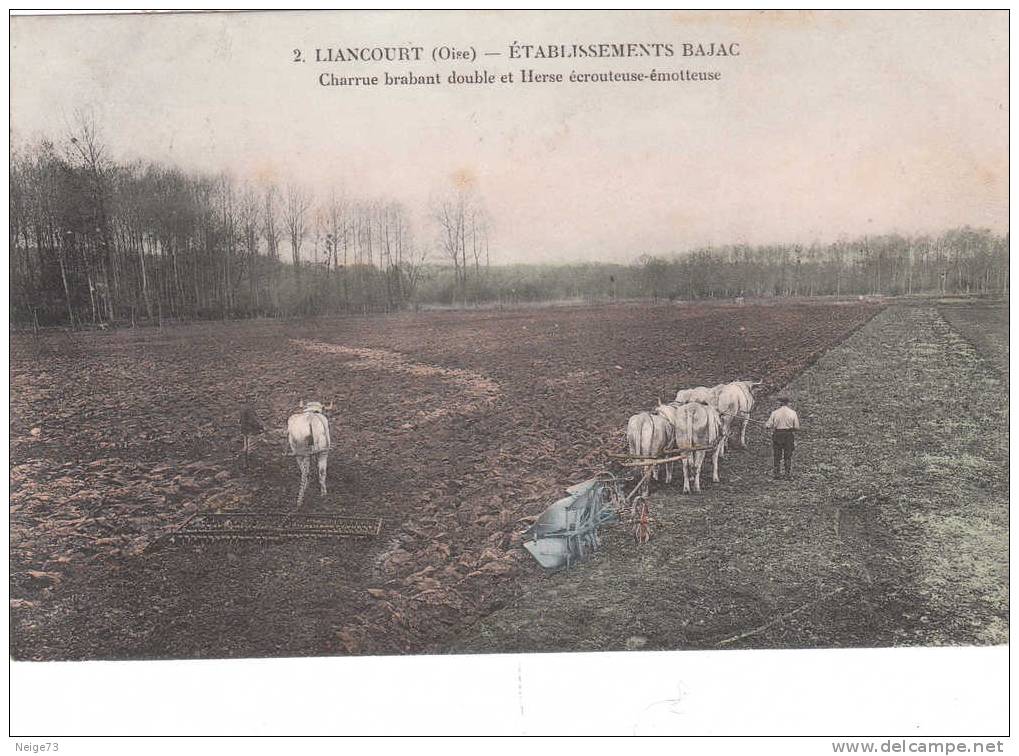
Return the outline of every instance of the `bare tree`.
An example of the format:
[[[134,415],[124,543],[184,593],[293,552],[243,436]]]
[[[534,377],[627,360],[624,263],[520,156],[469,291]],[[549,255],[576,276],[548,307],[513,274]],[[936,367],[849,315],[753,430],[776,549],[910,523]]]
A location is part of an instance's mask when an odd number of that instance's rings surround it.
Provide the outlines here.
[[[476,280],[480,282],[483,277],[481,262],[484,258],[486,272],[490,264],[489,237],[489,220],[487,212],[480,202],[476,200],[469,209],[471,249],[474,264]]]
[[[458,187],[435,203],[433,214],[439,225],[439,244],[444,256],[453,262],[456,287],[464,304],[468,301],[468,292],[472,289],[476,301],[482,294],[481,288],[490,265],[491,256],[490,247],[490,217],[478,192],[470,187]],[[474,286],[469,288],[469,280],[473,274]]]
[[[238,216],[239,229],[245,269],[248,281],[248,300],[247,307],[249,315],[256,313],[259,308],[258,264],[259,252],[259,242],[261,222],[260,211],[260,201],[254,190],[249,186],[244,188],[240,196]]]
[[[100,137],[94,116],[91,112],[79,110],[74,113],[74,122],[69,134],[67,150],[71,164],[76,166],[81,172],[90,195],[91,205],[80,229],[79,243],[87,255],[86,269],[93,308],[93,322],[96,318],[97,298],[100,305],[105,304],[106,318],[111,321],[115,318],[113,295],[110,284],[111,270],[114,264],[107,210],[109,180],[112,164],[106,159],[106,148]]]
[[[283,212],[283,220],[288,233],[292,254],[292,259],[295,271],[295,276],[299,282],[301,261],[300,250],[308,229],[307,215],[311,207],[311,195],[303,188],[295,184],[290,184],[287,188]]]

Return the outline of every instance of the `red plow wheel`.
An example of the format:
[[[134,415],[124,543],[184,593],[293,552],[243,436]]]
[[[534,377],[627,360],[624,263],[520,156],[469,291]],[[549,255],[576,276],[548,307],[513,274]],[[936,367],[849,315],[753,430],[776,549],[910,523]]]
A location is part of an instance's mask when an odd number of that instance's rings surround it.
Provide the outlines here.
[[[634,521],[634,537],[639,546],[647,543],[653,535],[652,522],[649,505],[647,499],[641,499],[637,509]]]

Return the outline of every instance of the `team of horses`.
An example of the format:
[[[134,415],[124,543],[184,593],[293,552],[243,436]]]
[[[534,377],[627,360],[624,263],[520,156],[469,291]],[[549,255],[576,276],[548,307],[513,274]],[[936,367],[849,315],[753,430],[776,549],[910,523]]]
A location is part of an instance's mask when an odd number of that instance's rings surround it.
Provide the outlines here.
[[[734,436],[735,425],[739,424],[739,448],[746,448],[746,430],[755,401],[754,391],[762,382],[749,380],[740,380],[716,385],[712,388],[700,387],[678,390],[675,400],[667,404],[660,404],[650,411],[640,412],[629,419],[626,430],[627,453],[632,460],[644,463],[643,494],[647,494],[648,478],[659,479],[660,467],[664,467],[665,483],[672,483],[673,461],[659,462],[654,460],[679,458],[683,469],[684,494],[693,491],[700,492],[700,473],[705,458],[710,452],[712,459],[712,480],[719,483],[718,460],[724,453],[730,438]]]

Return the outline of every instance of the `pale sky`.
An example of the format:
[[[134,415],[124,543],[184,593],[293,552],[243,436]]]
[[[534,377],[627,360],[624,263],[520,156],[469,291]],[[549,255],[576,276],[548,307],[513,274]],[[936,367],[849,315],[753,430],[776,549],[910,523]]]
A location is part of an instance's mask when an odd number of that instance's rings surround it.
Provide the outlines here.
[[[206,171],[226,170],[239,179],[299,181],[325,197],[332,186],[354,198],[386,197],[402,201],[414,210],[416,238],[428,244],[438,235],[427,215],[430,200],[465,179],[477,187],[493,219],[492,250],[496,261],[599,260],[628,262],[645,252],[665,255],[705,244],[827,241],[869,233],[938,231],[964,224],[1006,231],[1008,222],[1008,12],[649,12],[451,12],[366,12],[245,13],[16,17],[11,21],[11,120],[15,143],[42,134],[60,138],[76,108],[91,108],[115,158],[155,160]],[[493,72],[518,74],[523,67],[545,72],[719,71],[716,82],[527,84],[352,88],[320,87],[318,74],[361,75]],[[673,44],[676,57],[510,61],[510,44],[604,43],[655,42]],[[420,63],[293,63],[294,47],[312,57],[316,47],[421,45],[427,58]],[[738,42],[739,58],[684,58],[679,54],[683,43]],[[443,45],[503,53],[471,61],[432,63],[430,49]]]

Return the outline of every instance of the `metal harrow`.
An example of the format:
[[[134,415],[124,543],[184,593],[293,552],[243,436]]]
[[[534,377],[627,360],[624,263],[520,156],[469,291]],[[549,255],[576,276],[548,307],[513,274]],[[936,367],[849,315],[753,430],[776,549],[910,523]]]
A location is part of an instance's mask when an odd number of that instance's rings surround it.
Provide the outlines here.
[[[355,517],[320,514],[255,512],[233,512],[195,513],[173,531],[157,540],[162,543],[177,544],[190,541],[279,541],[293,539],[334,539],[355,537],[368,538],[379,536],[384,520],[378,517]]]

